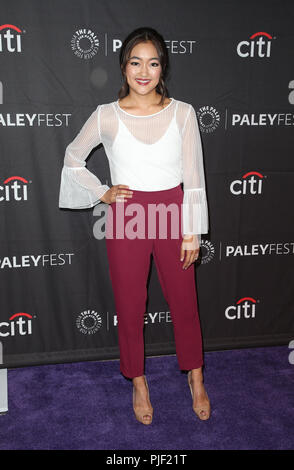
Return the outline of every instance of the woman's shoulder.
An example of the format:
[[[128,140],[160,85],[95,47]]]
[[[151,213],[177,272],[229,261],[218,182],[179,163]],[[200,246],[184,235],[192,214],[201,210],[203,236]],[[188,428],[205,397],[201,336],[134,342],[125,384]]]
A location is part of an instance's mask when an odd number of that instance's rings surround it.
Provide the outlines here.
[[[188,117],[192,115],[190,114],[193,113],[194,109],[191,103],[189,103],[185,101],[180,100],[176,100],[177,104],[177,120],[181,127],[184,127]]]
[[[114,108],[115,106],[116,101],[112,101],[110,102],[105,102],[98,104],[96,110],[100,121],[107,120],[112,120],[112,121],[116,119],[116,113]]]
[[[178,101],[178,106],[179,106],[184,110],[188,111],[192,106],[193,108],[192,104],[178,99],[174,98],[177,103]]]
[[[113,105],[114,104],[116,103],[116,99],[115,101],[107,102],[103,102],[96,105],[97,106],[96,109],[103,108],[111,108]]]

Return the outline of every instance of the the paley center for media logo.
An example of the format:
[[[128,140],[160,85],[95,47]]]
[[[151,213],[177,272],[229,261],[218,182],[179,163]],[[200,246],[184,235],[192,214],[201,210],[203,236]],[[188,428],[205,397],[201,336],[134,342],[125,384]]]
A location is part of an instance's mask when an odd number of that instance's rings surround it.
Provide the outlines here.
[[[77,328],[82,334],[87,335],[92,335],[99,331],[102,326],[102,318],[101,314],[96,311],[92,309],[88,309],[79,313],[76,319],[76,326]]]
[[[115,54],[119,52],[123,43],[123,39],[113,36],[106,32],[105,33],[93,31],[93,30],[83,26],[76,30],[71,37],[70,44],[72,51],[79,59],[92,59],[101,50],[104,55],[107,56],[111,53]],[[164,40],[169,53],[174,55],[181,54],[193,54],[196,49],[196,45],[197,41],[195,39],[187,38],[179,40],[174,38]]]

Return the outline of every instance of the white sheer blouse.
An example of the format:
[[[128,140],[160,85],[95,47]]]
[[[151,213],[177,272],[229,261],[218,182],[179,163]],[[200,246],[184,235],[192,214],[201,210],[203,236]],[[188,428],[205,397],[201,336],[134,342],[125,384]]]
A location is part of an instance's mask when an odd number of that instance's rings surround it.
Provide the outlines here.
[[[200,234],[208,233],[208,214],[201,139],[195,110],[191,104],[171,98],[170,103],[159,112],[145,116],[132,115],[120,107],[119,100],[97,106],[74,139],[66,148],[61,177],[59,200],[59,208],[79,209],[92,207],[100,202],[102,196],[111,188],[100,181],[98,177],[86,168],[86,159],[93,148],[102,142],[109,162],[112,185],[123,184],[128,185],[130,189],[145,191],[157,191],[174,187],[183,182],[183,234],[197,234],[200,241]]]

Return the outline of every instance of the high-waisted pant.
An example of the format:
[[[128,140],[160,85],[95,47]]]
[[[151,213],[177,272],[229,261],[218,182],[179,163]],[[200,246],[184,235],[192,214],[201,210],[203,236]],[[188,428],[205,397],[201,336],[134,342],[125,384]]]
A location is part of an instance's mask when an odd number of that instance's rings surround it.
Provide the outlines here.
[[[202,340],[198,311],[196,292],[194,265],[190,265],[187,269],[183,269],[184,261],[180,261],[180,251],[182,240],[182,217],[181,206],[183,202],[183,191],[180,184],[172,189],[157,191],[140,191],[127,188],[133,191],[133,196],[122,201],[117,201],[111,204],[108,209],[106,225],[106,243],[110,274],[113,290],[118,323],[118,334],[120,353],[120,370],[124,376],[131,378],[144,375],[144,338],[143,333],[147,294],[147,282],[150,266],[150,256],[153,255],[159,279],[164,296],[169,306],[173,327],[177,358],[180,369],[187,370],[201,367],[203,363]],[[148,214],[148,207],[159,207],[160,202],[166,208],[171,204],[174,210],[173,214],[178,213],[178,217],[173,217],[166,209],[161,214],[159,208],[154,229],[154,218]],[[140,232],[140,238],[135,238],[129,233]],[[167,227],[166,235],[162,235],[164,226]],[[131,204],[136,204],[134,211],[132,212]],[[137,225],[133,223],[136,218]],[[167,214],[166,220],[163,213]]]

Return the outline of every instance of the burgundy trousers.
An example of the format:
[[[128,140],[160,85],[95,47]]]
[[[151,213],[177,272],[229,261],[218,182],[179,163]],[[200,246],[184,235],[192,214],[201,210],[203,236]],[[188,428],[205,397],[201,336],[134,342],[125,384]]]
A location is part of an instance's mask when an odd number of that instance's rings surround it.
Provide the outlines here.
[[[125,377],[132,378],[144,375],[144,315],[146,311],[147,289],[147,281],[150,268],[150,257],[153,256],[162,290],[165,298],[169,306],[173,327],[177,358],[180,369],[187,370],[201,367],[203,363],[202,340],[198,311],[196,292],[194,265],[189,266],[187,270],[182,268],[184,261],[180,261],[180,251],[182,240],[182,215],[181,206],[183,202],[183,191],[180,184],[172,189],[157,191],[140,191],[128,188],[133,191],[133,196],[122,201],[117,201],[111,204],[108,208],[106,224],[106,243],[110,274],[113,290],[118,323],[118,334],[120,353],[120,370]],[[154,211],[161,206],[162,212]],[[147,212],[152,208],[153,213]]]

